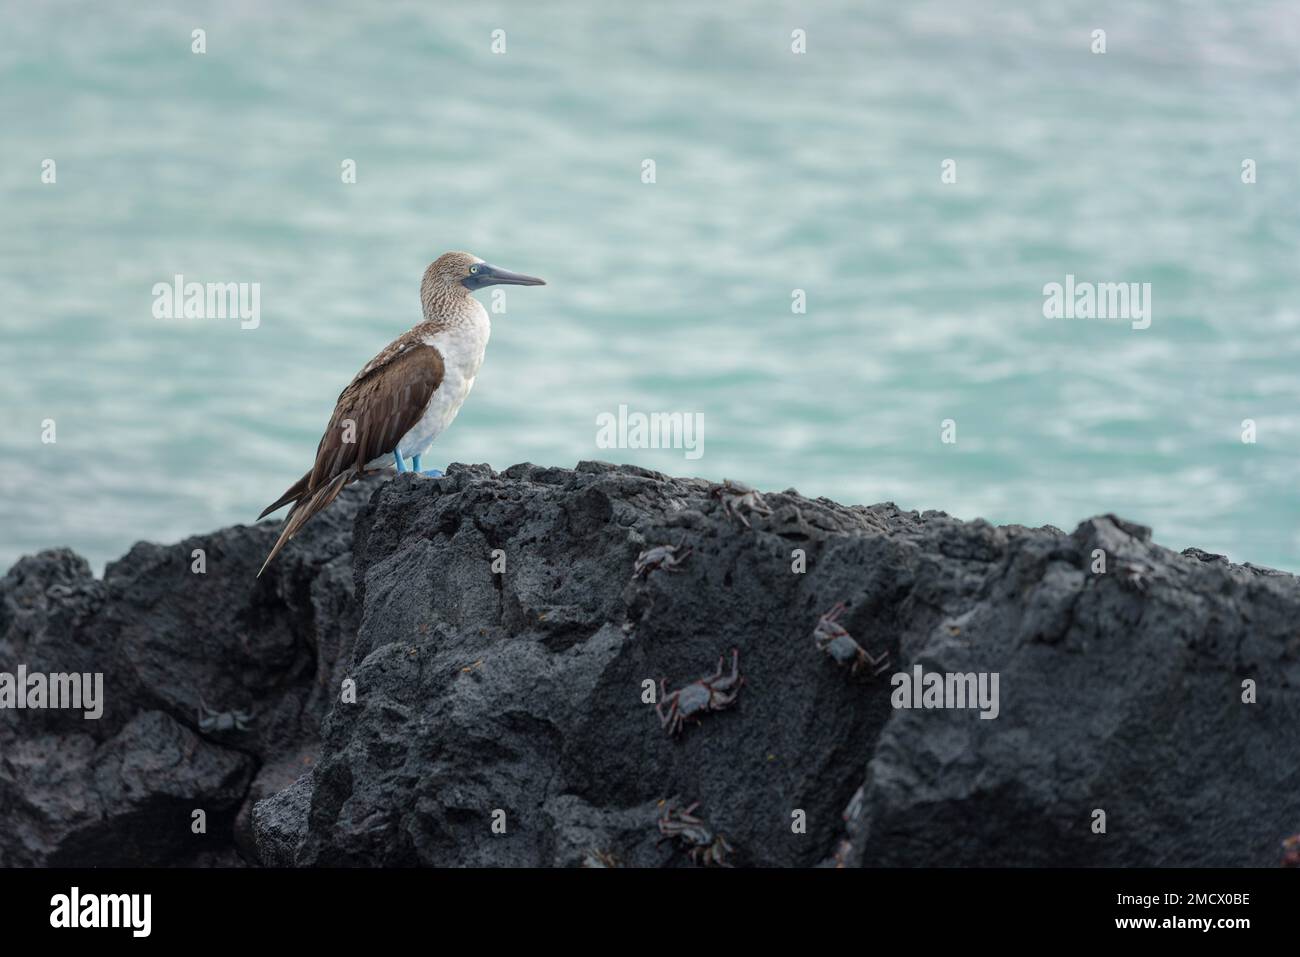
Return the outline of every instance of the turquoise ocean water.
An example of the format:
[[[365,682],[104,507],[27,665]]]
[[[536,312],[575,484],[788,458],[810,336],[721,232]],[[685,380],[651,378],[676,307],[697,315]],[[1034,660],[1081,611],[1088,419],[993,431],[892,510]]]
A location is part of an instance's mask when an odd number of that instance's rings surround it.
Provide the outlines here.
[[[1064,526],[1108,510],[1151,525],[1161,543],[1224,552],[1235,559],[1300,570],[1300,303],[1296,302],[1300,203],[1300,8],[1293,2],[857,2],[805,3],[12,3],[0,12],[0,570],[26,551],[67,543],[100,567],[139,539],[166,541],[252,518],[307,467],[339,389],[375,351],[418,319],[418,279],[433,256],[458,247],[550,281],[544,289],[511,289],[473,395],[429,463],[610,460],[862,503],[883,501],[993,521]],[[1077,280],[1152,283],[1152,324],[1043,318],[1043,285]],[[597,448],[596,417],[619,408],[704,414],[704,452]],[[260,321],[154,318],[152,287],[179,274],[192,281],[260,283]],[[806,30],[807,53],[790,52],[794,29]],[[806,291],[807,313],[791,313],[793,289]],[[1106,54],[1091,53],[1093,30],[1106,30]],[[343,160],[356,161],[357,183],[342,183]],[[196,28],[206,30],[206,54],[190,51]],[[956,160],[956,183],[941,182],[944,159]],[[1258,181],[1242,183],[1243,160],[1255,160]],[[956,443],[940,441],[943,420],[956,422]],[[1254,420],[1258,441],[1242,443],[1244,419]],[[493,30],[505,30],[506,53],[492,52]],[[656,182],[642,183],[643,160],[655,160]],[[41,182],[44,160],[55,160],[56,182]],[[45,419],[54,419],[57,442],[41,441]]]

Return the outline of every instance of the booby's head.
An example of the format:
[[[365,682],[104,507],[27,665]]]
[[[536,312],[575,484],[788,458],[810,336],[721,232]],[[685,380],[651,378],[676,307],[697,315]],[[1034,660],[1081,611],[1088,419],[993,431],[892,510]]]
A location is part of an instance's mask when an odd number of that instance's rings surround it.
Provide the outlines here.
[[[426,320],[442,315],[459,312],[472,307],[473,300],[470,294],[475,290],[498,284],[529,285],[545,285],[544,280],[499,268],[467,252],[455,251],[443,254],[426,269],[421,286],[421,298]]]
[[[450,292],[459,287],[471,291],[498,284],[529,285],[546,285],[542,279],[506,270],[486,262],[478,257],[466,252],[456,251],[445,253],[429,266],[425,273],[423,285],[433,287]]]

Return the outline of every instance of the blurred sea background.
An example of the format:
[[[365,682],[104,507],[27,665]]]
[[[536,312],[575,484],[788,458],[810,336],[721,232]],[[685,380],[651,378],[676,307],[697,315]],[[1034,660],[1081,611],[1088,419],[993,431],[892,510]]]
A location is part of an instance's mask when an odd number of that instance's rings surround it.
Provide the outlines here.
[[[44,546],[71,545],[100,569],[139,539],[167,541],[253,518],[308,467],[339,390],[378,349],[419,319],[418,282],[426,263],[451,248],[548,279],[547,288],[510,289],[473,395],[425,463],[553,464],[596,458],[860,503],[884,501],[1002,523],[1073,525],[1105,511],[1153,526],[1157,542],[1300,571],[1300,305],[1297,280],[1300,198],[1300,6],[1289,2],[1128,0],[751,3],[246,3],[2,3],[0,14],[0,569]],[[154,319],[152,287],[179,274],[192,281],[261,283],[261,326],[245,331],[235,319]],[[1152,283],[1153,324],[1043,318],[1044,284],[1078,281]],[[631,410],[704,413],[704,452],[597,448],[597,415]],[[807,54],[791,53],[792,30],[806,30]],[[957,443],[940,442],[942,420],[956,421]],[[41,183],[43,160],[57,161],[57,183]],[[791,313],[793,289],[806,291],[807,313]],[[190,52],[195,28],[206,30],[207,53]],[[1106,30],[1106,54],[1091,53],[1093,30]],[[941,182],[943,160],[956,160],[957,182]],[[1242,183],[1243,160],[1256,161],[1258,182]],[[356,161],[357,183],[342,183],[343,160]],[[1242,443],[1242,420],[1256,422],[1257,442]],[[493,30],[505,30],[506,54],[491,52]],[[42,443],[44,419],[56,420],[57,442]],[[640,181],[645,158],[656,161],[656,183]]]

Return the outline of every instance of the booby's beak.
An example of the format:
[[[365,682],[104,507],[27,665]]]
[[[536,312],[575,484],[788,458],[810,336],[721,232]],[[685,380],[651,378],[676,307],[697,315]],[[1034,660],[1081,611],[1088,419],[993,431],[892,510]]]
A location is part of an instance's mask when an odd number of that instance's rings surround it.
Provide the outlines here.
[[[483,262],[472,265],[470,274],[461,283],[471,290],[481,289],[487,286],[501,284],[524,285],[528,286],[545,285],[545,280],[499,268],[488,263]]]

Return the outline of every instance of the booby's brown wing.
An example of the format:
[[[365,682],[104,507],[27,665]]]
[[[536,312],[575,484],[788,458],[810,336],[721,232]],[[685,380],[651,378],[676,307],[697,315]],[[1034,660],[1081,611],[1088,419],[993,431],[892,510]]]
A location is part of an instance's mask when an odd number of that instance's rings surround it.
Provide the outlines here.
[[[444,359],[435,347],[419,343],[404,346],[385,361],[376,360],[341,393],[330,421],[319,444],[316,459],[305,489],[309,495],[350,468],[360,470],[372,459],[393,451],[402,437],[417,424],[444,377]]]
[[[340,394],[333,415],[319,444],[314,467],[263,512],[263,516],[289,502],[295,502],[284,527],[262,570],[309,519],[330,504],[347,484],[360,475],[368,461],[393,451],[402,437],[417,424],[444,377],[443,356],[432,346],[398,340],[371,362]]]

